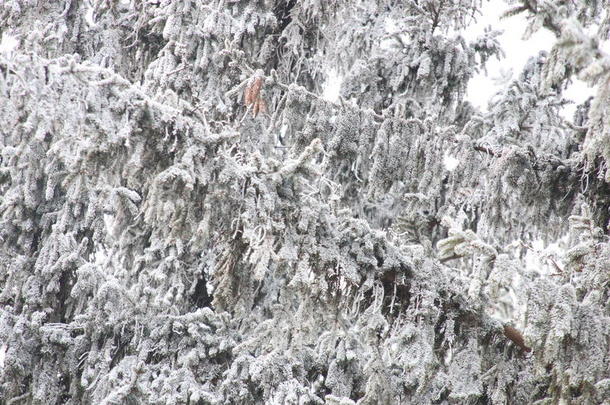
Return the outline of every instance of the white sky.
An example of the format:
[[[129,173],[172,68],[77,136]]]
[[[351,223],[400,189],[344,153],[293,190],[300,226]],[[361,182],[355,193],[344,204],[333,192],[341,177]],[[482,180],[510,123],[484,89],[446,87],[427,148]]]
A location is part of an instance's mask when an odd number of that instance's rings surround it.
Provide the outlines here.
[[[18,44],[18,42],[16,38],[12,36],[7,33],[3,33],[3,34],[0,40],[0,53],[10,53],[15,49],[17,48]]]
[[[504,31],[499,38],[500,43],[505,53],[505,58],[499,61],[495,57],[487,63],[487,76],[483,72],[473,78],[469,83],[467,94],[467,99],[474,105],[478,107],[483,111],[487,111],[487,104],[490,99],[500,88],[493,79],[501,76],[502,71],[512,71],[512,78],[517,78],[529,57],[537,55],[542,50],[549,51],[556,40],[553,34],[545,28],[541,28],[527,40],[522,39],[526,26],[526,21],[524,13],[504,19],[499,18],[502,13],[510,7],[502,0],[491,0],[483,4],[482,13],[477,22],[464,33],[464,37],[468,40],[473,40],[479,35],[483,33],[484,28],[491,25],[494,29]],[[571,85],[563,92],[564,97],[575,102],[565,107],[561,114],[570,121],[577,105],[585,101],[589,97],[594,95],[594,89],[590,88],[582,81],[575,79]]]
[[[493,0],[483,3],[482,14],[478,19],[477,23],[468,28],[463,34],[467,41],[473,41],[484,32],[484,28],[490,26],[495,30],[504,31],[498,39],[505,53],[505,57],[499,60],[494,57],[487,64],[487,75],[483,72],[471,79],[468,86],[467,99],[476,106],[485,111],[489,100],[499,89],[493,79],[501,76],[505,72],[512,72],[513,79],[518,76],[529,58],[536,55],[542,50],[549,51],[555,40],[554,35],[545,29],[541,29],[526,41],[522,40],[522,36],[525,31],[526,21],[522,14],[500,20],[500,16],[508,7],[503,0]]]

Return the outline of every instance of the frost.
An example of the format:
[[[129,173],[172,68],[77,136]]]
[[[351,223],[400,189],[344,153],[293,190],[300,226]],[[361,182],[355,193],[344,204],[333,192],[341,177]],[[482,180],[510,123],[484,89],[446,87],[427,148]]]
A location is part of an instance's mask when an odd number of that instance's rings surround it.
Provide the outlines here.
[[[558,38],[551,51],[531,58],[519,74],[503,83],[488,112],[479,111],[463,99],[468,85],[494,56],[502,55],[493,26],[472,42],[461,35],[482,7],[479,0],[326,2],[307,1],[95,2],[11,0],[0,2],[0,29],[3,33],[0,72],[0,397],[8,403],[313,404],[444,403],[603,403],[609,387],[608,238],[607,56],[600,44],[610,25],[600,2],[513,1],[507,14],[524,13],[530,24],[526,33],[549,28]],[[573,122],[561,117],[565,86],[576,76],[597,87],[594,96],[578,108]]]

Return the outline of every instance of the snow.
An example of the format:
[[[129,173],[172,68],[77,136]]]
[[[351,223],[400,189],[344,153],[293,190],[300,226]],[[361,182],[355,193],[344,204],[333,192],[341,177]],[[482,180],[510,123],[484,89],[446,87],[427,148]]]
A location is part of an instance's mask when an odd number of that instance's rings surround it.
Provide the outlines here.
[[[7,292],[24,302],[17,318],[1,317],[0,373],[12,371],[2,390],[18,395],[29,380],[29,396],[42,403],[54,403],[60,395],[75,393],[93,403],[194,401],[237,403],[339,402],[428,403],[441,397],[456,403],[488,399],[498,403],[509,403],[508,392],[521,403],[561,401],[566,382],[577,379],[594,388],[609,377],[598,348],[605,348],[604,285],[609,247],[593,237],[591,209],[565,218],[581,200],[601,211],[604,201],[584,191],[581,179],[571,175],[583,166],[572,154],[556,168],[551,141],[532,151],[527,137],[510,133],[533,102],[519,110],[494,108],[485,120],[454,114],[473,67],[454,32],[420,30],[425,12],[414,16],[412,41],[394,54],[377,49],[385,34],[373,1],[361,9],[339,2],[336,11],[345,18],[345,43],[321,34],[312,51],[298,29],[285,31],[289,49],[301,50],[297,58],[270,54],[277,71],[264,90],[274,114],[251,119],[241,96],[252,66],[260,66],[256,51],[263,36],[255,34],[243,53],[234,48],[235,32],[266,33],[278,27],[270,1],[249,9],[232,5],[230,14],[219,9],[210,32],[203,36],[187,23],[206,20],[211,8],[196,2],[131,2],[130,6],[88,12],[96,35],[74,35],[76,46],[93,51],[85,58],[62,53],[63,47],[27,34],[38,19],[57,20],[59,37],[72,41],[63,27],[72,26],[60,8],[49,9],[50,15],[8,13],[23,24],[2,40],[4,49],[24,48],[2,75],[10,92],[0,91],[0,121],[5,122],[8,157],[2,163],[10,172],[0,225],[9,232],[6,241],[29,241],[34,231],[42,235],[31,256],[1,248],[0,262],[12,263],[6,279],[16,284]],[[131,48],[119,46],[116,54],[98,46],[100,39],[130,35],[133,25],[144,24],[163,48],[139,64],[137,56],[150,50],[145,38],[137,37]],[[509,49],[493,75],[505,70],[516,78],[528,57],[542,49],[520,40],[521,48]],[[290,17],[316,32],[340,19],[315,8],[293,8]],[[523,363],[521,354],[502,335],[502,322],[514,322],[536,354]],[[321,102],[318,85],[308,89],[287,81],[308,67],[313,78],[324,74]],[[553,131],[556,112],[539,108],[535,122]],[[70,298],[74,308],[56,323],[57,298]],[[486,86],[479,76],[481,104],[486,104],[498,86]],[[525,31],[515,16],[502,40]],[[348,55],[350,65],[337,69],[328,55]],[[19,368],[24,353],[51,353]],[[429,55],[456,50],[455,64]],[[547,399],[529,389],[538,383],[550,387]],[[365,69],[372,56],[380,55],[381,71]],[[74,286],[59,282],[67,271],[75,271]],[[283,151],[275,154],[271,141],[279,131]],[[580,232],[559,245],[568,225]],[[553,368],[541,378],[536,372],[555,360]],[[320,64],[312,63],[307,55],[325,55]],[[581,403],[596,403],[585,389]],[[397,79],[369,86],[376,77]],[[519,389],[509,386],[517,377],[522,383]],[[189,61],[182,70],[175,68],[179,60]],[[472,14],[466,5],[458,16]],[[489,16],[502,11],[485,7]]]

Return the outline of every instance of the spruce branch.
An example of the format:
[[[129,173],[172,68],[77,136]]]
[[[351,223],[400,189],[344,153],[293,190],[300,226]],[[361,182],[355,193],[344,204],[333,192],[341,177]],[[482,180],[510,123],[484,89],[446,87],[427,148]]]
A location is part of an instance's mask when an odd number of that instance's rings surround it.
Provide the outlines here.
[[[272,174],[276,182],[280,182],[285,178],[290,176],[303,167],[308,161],[312,159],[314,155],[318,153],[323,152],[323,148],[322,143],[319,138],[315,138],[296,159],[293,159],[286,161],[280,170]]]

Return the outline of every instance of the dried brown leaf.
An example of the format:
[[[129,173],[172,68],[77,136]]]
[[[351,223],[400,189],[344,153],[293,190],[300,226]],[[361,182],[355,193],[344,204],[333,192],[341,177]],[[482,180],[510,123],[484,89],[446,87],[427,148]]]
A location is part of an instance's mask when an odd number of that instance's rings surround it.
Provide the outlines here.
[[[509,339],[516,345],[526,352],[531,352],[531,348],[525,345],[525,342],[523,336],[520,331],[513,327],[509,325],[504,325],[504,335]]]
[[[247,86],[244,93],[244,98],[245,106],[248,107],[257,103],[260,99],[260,94],[264,81],[264,77],[255,77]]]

